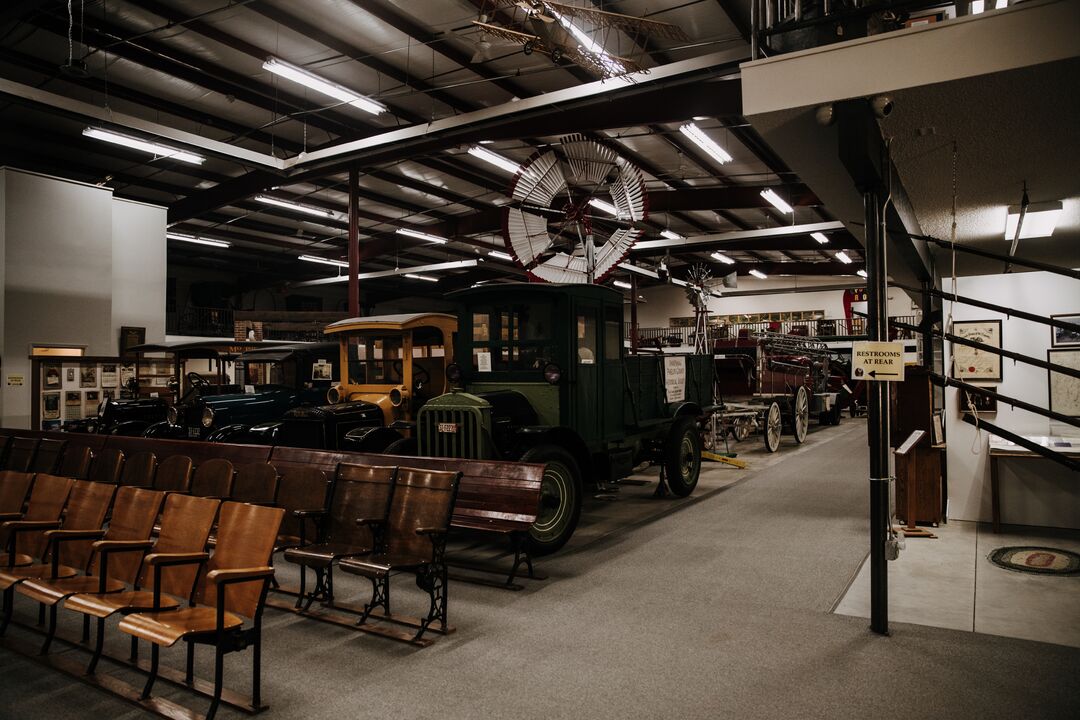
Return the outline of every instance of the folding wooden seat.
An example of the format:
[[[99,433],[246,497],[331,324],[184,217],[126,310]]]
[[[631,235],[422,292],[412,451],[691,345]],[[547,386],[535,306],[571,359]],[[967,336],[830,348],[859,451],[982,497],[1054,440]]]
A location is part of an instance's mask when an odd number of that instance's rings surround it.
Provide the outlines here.
[[[197,467],[191,480],[191,494],[202,497],[216,498],[222,500],[230,498],[233,491],[233,486],[235,475],[233,464],[229,460],[221,458],[215,458],[202,463]]]
[[[276,468],[271,463],[250,463],[237,466],[232,495],[233,501],[266,505],[273,504],[277,498],[279,478]]]
[[[32,563],[32,557],[15,545],[15,540],[19,537],[19,533],[11,533],[12,522],[17,521],[28,522],[44,521],[54,523],[59,520],[70,495],[74,480],[41,473],[34,475],[33,487],[25,512],[13,512],[0,515],[0,547],[7,551],[0,554],[0,565],[10,567]]]
[[[39,438],[13,437],[9,445],[2,469],[23,472],[28,472],[30,468],[39,442]]]
[[[251,647],[253,651],[251,708],[261,708],[261,624],[266,595],[273,570],[269,563],[285,510],[227,501],[222,506],[219,518],[217,548],[205,567],[196,590],[194,606],[175,610],[132,614],[123,619],[119,626],[122,632],[153,643],[150,670],[141,698],[148,701],[157,676],[160,646],[170,647],[180,640],[188,642],[187,672],[189,684],[192,680],[193,652],[195,643],[215,646],[215,674],[213,698],[205,718],[212,720],[220,703],[223,687],[224,655]]]
[[[191,597],[200,566],[210,558],[205,551],[207,539],[220,507],[221,500],[184,495],[173,493],[166,499],[162,519],[160,534],[151,551],[144,559],[139,577],[134,588],[111,593],[80,593],[67,598],[64,608],[97,619],[97,631],[95,651],[86,673],[93,673],[102,654],[106,619],[115,614],[129,614],[133,612],[175,609]]]
[[[78,445],[69,443],[64,449],[56,475],[82,480],[88,479],[93,455],[92,451],[87,445]]]
[[[6,457],[12,437],[8,435],[0,434],[0,472],[6,467]]]
[[[340,463],[332,486],[330,503],[326,509],[301,509],[293,512],[297,518],[315,517],[321,519],[321,538],[319,542],[286,549],[283,554],[286,560],[301,566],[300,589],[296,604],[297,608],[309,609],[315,600],[322,600],[333,606],[333,563],[344,557],[367,554],[379,548],[377,536],[385,524],[393,491],[397,467],[381,467]],[[311,568],[316,574],[316,586],[310,593],[306,593],[306,568]]]
[[[173,455],[168,457],[159,464],[154,475],[152,485],[153,489],[170,493],[175,492],[187,494],[190,490],[193,470],[193,464],[189,457],[181,455]]]
[[[151,451],[139,451],[125,457],[118,479],[118,483],[123,486],[150,488],[153,484],[157,462],[156,456]]]
[[[104,593],[121,591],[134,582],[140,568],[143,555],[152,545],[149,540],[154,521],[161,508],[166,493],[142,488],[120,487],[117,492],[112,515],[107,530],[88,531],[71,535],[63,540],[101,539],[93,545],[92,557],[86,575],[62,578],[29,579],[16,586],[17,592],[41,603],[49,609],[49,629],[42,651],[46,652],[55,632],[58,603],[71,595],[88,592]]]
[[[0,472],[0,520],[6,519],[15,519],[23,512],[28,494],[33,483],[34,475],[30,473],[4,470]]]
[[[297,516],[297,511],[309,510],[322,511],[326,509],[329,498],[329,484],[325,473],[315,468],[298,467],[287,470],[279,479],[276,506],[285,510],[286,514],[281,526],[281,532],[275,546],[275,552],[291,547],[301,546],[318,539],[317,529],[320,515],[316,512]]]
[[[10,620],[15,585],[31,578],[52,577],[56,578],[71,577],[85,571],[91,555],[93,540],[100,536],[102,527],[116,491],[116,486],[76,480],[68,498],[62,530],[56,530],[61,524],[59,520],[17,521],[6,523],[12,532],[25,533],[20,539],[20,549],[32,557],[30,562],[16,562],[0,572],[0,588],[4,593],[4,619],[0,628],[1,634]]]
[[[417,586],[428,593],[430,602],[429,614],[416,623],[418,630],[410,640],[417,643],[432,622],[438,621],[441,631],[448,632],[447,609],[447,568],[445,560],[445,543],[461,476],[461,472],[449,472],[400,467],[398,471],[390,510],[383,537],[384,549],[364,557],[344,558],[338,564],[343,571],[369,578],[372,585],[372,599],[366,606],[358,624],[363,625],[376,608],[381,608],[384,616],[390,616],[389,582],[391,574],[405,571],[415,573]],[[379,630],[383,634],[400,639],[397,635]],[[401,622],[403,618],[395,616],[395,621]]]
[[[121,450],[113,448],[105,448],[95,455],[90,466],[88,479],[92,481],[113,484],[117,484],[121,474],[121,470],[125,460],[124,454]]]
[[[41,438],[30,467],[30,472],[55,474],[62,455],[68,441],[48,438]]]

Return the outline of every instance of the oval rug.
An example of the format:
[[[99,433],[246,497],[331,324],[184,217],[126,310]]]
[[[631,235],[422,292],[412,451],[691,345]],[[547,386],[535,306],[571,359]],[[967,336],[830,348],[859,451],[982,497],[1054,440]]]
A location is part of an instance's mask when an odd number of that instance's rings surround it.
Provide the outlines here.
[[[1010,546],[996,549],[987,557],[993,564],[1008,570],[1043,575],[1069,576],[1080,575],[1080,554],[1062,549],[1032,546]]]

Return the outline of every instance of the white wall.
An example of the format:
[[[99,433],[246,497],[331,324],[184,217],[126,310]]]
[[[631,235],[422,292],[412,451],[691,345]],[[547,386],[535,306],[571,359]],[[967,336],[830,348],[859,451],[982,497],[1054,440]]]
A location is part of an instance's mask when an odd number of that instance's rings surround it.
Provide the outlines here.
[[[1080,484],[1077,475],[1050,460],[999,461],[1002,522],[1038,526],[1080,528]],[[962,421],[958,408],[958,390],[947,389],[945,403],[948,449],[949,516],[953,519],[991,521],[991,492],[987,434]],[[958,294],[1045,316],[1080,312],[1080,282],[1046,273],[1017,273],[959,278],[957,285]],[[946,318],[951,308],[954,320],[1002,319],[1002,347],[1045,361],[1052,337],[1048,326],[1014,318],[957,303],[945,303]],[[1048,407],[1047,371],[1025,364],[1004,359],[1001,383],[986,383],[997,387],[1000,393],[1043,407]],[[1013,409],[999,402],[997,414],[986,417],[990,422],[1022,435],[1068,434],[1078,436],[1080,431],[1023,410]],[[943,281],[943,290],[952,291],[951,278]],[[946,368],[952,359],[946,342]]]
[[[31,415],[31,344],[58,344],[84,346],[87,355],[117,355],[120,324],[144,326],[159,339],[164,337],[164,209],[113,200],[111,189],[5,168],[0,169],[0,308],[0,358],[3,383],[0,387],[0,426],[28,429]],[[24,375],[23,386],[7,386],[7,375]]]

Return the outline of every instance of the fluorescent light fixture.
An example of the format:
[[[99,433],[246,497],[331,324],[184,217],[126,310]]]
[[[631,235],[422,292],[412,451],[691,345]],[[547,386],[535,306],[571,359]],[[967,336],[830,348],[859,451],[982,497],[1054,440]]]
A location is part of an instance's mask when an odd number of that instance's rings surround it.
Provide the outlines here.
[[[413,273],[405,273],[404,277],[415,280],[418,280],[430,282],[438,282],[438,278],[430,276]]]
[[[261,67],[273,73],[372,114],[377,115],[387,111],[388,107],[371,98],[354,92],[338,84],[320,77],[308,71],[275,58],[269,58]]]
[[[398,228],[395,233],[434,243],[441,244],[445,244],[449,241],[444,238],[407,228]]]
[[[1008,4],[1008,0],[996,0],[995,4],[994,9],[1002,9],[1006,8]]]
[[[588,201],[589,205],[614,217],[619,217],[619,210],[613,205],[597,198],[593,198]]]
[[[764,273],[760,271],[755,269],[749,270],[749,274],[757,278],[762,279],[767,279],[768,276]]]
[[[307,255],[301,255],[297,258],[302,261],[330,265],[338,267],[349,268],[349,263],[345,261],[331,259],[317,256]]]
[[[970,10],[972,15],[981,14],[985,9],[985,0],[973,0],[970,5]]]
[[[862,269],[858,269],[857,273],[860,277],[867,278],[868,276],[866,270]]]
[[[712,253],[711,257],[723,263],[728,265],[732,265],[736,263],[734,259],[726,255],[721,252],[717,251]]]
[[[846,252],[842,251],[837,251],[834,255],[835,258],[840,261],[844,264],[851,264],[852,260]]]
[[[505,157],[478,145],[469,147],[468,154],[487,162],[511,173],[517,173],[521,169],[520,165]]]
[[[487,253],[491,257],[495,257],[495,258],[509,261],[513,261],[513,257],[508,253],[502,251],[496,250],[492,250]]]
[[[157,143],[95,127],[87,127],[82,131],[84,136],[143,151],[159,157],[165,157],[193,164],[202,164],[206,159],[200,155]]]
[[[1051,236],[1063,211],[1063,207],[1060,201],[1052,202],[1030,203],[1026,211],[1020,233],[1020,239],[1047,237]],[[1004,239],[1010,242],[1015,236],[1020,214],[1020,206],[1010,206],[1007,211],[1007,216]]]
[[[333,218],[336,214],[329,210],[313,206],[263,195],[257,195],[254,199],[258,202],[276,206],[303,213],[326,218]]]
[[[661,236],[667,239],[675,241],[685,240],[685,237],[668,229],[661,230]]]
[[[829,244],[829,238],[821,232],[815,232],[811,233],[811,237],[821,244]]]
[[[618,280],[614,280],[612,284],[616,287],[629,290],[631,288],[631,284],[623,281]]]
[[[687,123],[679,127],[680,131],[689,138],[703,150],[719,164],[724,164],[733,160],[732,156],[704,133],[695,123]]]
[[[760,195],[776,208],[782,212],[789,214],[792,214],[794,211],[792,207],[778,195],[772,188],[761,191]]]
[[[227,241],[201,237],[181,233],[167,232],[166,237],[168,239],[221,248],[231,247],[231,243]]]

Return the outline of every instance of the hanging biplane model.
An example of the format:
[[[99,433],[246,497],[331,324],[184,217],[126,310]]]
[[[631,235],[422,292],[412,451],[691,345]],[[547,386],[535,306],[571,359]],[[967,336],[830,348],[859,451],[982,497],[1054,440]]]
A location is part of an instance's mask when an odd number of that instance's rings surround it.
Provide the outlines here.
[[[566,60],[583,67],[604,79],[647,70],[637,61],[610,53],[577,23],[588,23],[596,27],[599,32],[614,30],[622,31],[634,39],[645,36],[651,36],[686,42],[690,39],[679,26],[664,22],[590,8],[585,8],[547,0],[489,0],[484,5],[493,12],[502,9],[512,9],[514,26],[502,27],[489,22],[491,16],[482,13],[480,19],[472,22],[485,34],[505,41],[521,44],[526,55],[536,52],[546,54],[556,63]]]

